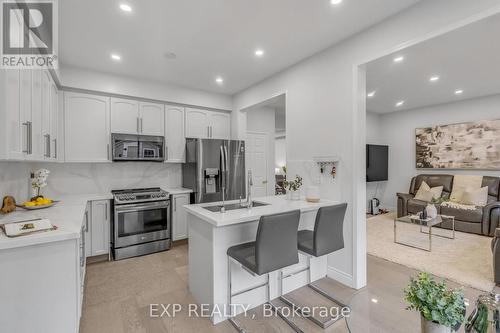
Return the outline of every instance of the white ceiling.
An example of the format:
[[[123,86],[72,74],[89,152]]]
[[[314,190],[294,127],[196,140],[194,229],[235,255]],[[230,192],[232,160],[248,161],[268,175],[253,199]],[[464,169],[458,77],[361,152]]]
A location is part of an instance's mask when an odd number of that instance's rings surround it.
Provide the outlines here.
[[[376,91],[375,97],[367,98],[367,110],[371,112],[386,113],[423,107],[500,93],[500,44],[499,40],[500,24],[500,14],[491,17],[422,43],[415,45],[395,54],[386,56],[368,64],[367,69],[367,92]],[[398,56],[404,56],[405,60],[397,64],[392,60]],[[439,75],[440,79],[435,82],[429,82],[429,78],[434,75]],[[396,102],[405,100],[405,104],[401,107],[395,107]],[[463,89],[463,94],[455,95],[455,90]]]
[[[329,0],[175,0],[106,0],[65,0],[59,2],[60,22],[60,59],[63,66],[72,66],[179,85],[220,93],[233,94],[262,80],[414,4],[419,0],[345,0],[338,6],[331,5]],[[120,3],[129,4],[133,9],[130,14],[119,10]],[[266,52],[262,58],[255,58],[254,51],[260,47]],[[112,52],[120,54],[122,58],[118,63],[109,59]],[[218,74],[224,78],[224,83],[221,87],[213,81]],[[178,57],[173,60],[164,57],[167,52],[174,52]]]

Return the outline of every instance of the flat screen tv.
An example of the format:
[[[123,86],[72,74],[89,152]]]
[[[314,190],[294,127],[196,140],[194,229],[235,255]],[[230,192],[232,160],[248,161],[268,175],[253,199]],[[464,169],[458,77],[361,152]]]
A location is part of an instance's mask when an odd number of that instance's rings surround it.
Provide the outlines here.
[[[388,181],[388,157],[389,147],[382,145],[374,145],[368,144],[366,148],[366,161],[367,165],[366,172],[366,181],[369,182]]]

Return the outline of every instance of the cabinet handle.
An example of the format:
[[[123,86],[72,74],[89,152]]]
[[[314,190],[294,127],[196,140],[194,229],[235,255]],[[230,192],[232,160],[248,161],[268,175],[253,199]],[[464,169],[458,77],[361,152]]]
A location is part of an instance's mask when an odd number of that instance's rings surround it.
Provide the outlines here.
[[[165,157],[164,155],[165,159],[166,160],[170,159],[168,157],[168,147],[165,143]]]
[[[44,157],[50,158],[51,157],[50,150],[50,136],[49,134],[45,134],[44,136],[45,140],[45,152]]]
[[[107,147],[107,156],[108,160],[112,159],[110,157],[110,145],[108,142]]]
[[[210,128],[211,127],[207,126],[207,136],[209,139],[210,135]]]
[[[210,137],[213,138],[213,128],[214,127],[210,126]]]
[[[88,219],[88,211],[86,211],[85,214],[85,232],[88,232],[89,229],[88,228],[89,224],[87,223],[89,222]]]
[[[54,145],[54,158],[57,159],[57,139],[53,139]]]
[[[136,128],[138,133],[140,133],[140,123],[139,125],[140,120],[139,119],[141,118],[137,117],[136,120]]]
[[[142,134],[143,131],[143,119],[141,116],[140,121],[140,130]]]
[[[28,121],[28,126],[29,132],[28,130],[29,135],[28,140],[28,144],[29,154],[32,154],[33,139],[32,130],[32,122],[30,121]]]
[[[23,126],[26,126],[26,149],[21,151],[24,153],[30,154],[29,153],[29,122],[22,123]]]
[[[105,221],[109,220],[108,219],[108,205],[106,202],[105,207]]]
[[[177,208],[177,198],[174,198],[174,212],[176,212]]]

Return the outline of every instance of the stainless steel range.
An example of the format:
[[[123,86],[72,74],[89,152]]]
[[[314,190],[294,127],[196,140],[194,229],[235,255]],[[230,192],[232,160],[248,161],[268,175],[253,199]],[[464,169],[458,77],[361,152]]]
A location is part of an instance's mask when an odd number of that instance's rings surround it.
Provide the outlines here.
[[[114,196],[114,215],[112,227],[112,241],[113,253],[115,260],[123,259],[166,250],[170,248],[170,204],[169,193],[159,188],[145,188],[142,189],[116,190],[112,192]]]

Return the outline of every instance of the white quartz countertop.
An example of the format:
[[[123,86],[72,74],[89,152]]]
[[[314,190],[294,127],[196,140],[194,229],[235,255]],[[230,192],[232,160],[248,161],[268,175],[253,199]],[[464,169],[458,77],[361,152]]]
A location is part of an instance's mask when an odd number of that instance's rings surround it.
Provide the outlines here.
[[[103,200],[108,200],[112,199],[111,193],[104,193],[102,194],[89,194],[67,195],[57,198],[60,201],[52,207],[38,210],[26,210],[22,208],[17,208],[16,211],[7,215],[0,215],[0,224],[36,219],[41,218],[49,219],[52,224],[57,226],[58,230],[43,232],[12,238],[7,237],[0,229],[0,250],[8,249],[39,244],[45,243],[79,238],[87,203],[88,201]]]
[[[212,212],[202,207],[221,205],[222,202],[201,204],[189,205],[184,206],[187,212],[192,214],[209,223],[216,227],[220,227],[258,220],[263,215],[279,213],[298,209],[302,212],[305,212],[317,210],[321,207],[339,204],[339,202],[326,200],[322,200],[317,203],[311,203],[307,202],[303,199],[299,200],[288,200],[283,196],[270,196],[252,199],[255,201],[270,204],[266,206],[260,206],[249,209],[245,208],[233,210],[229,210],[224,213],[216,212]],[[226,204],[238,203],[239,200],[226,202]]]

